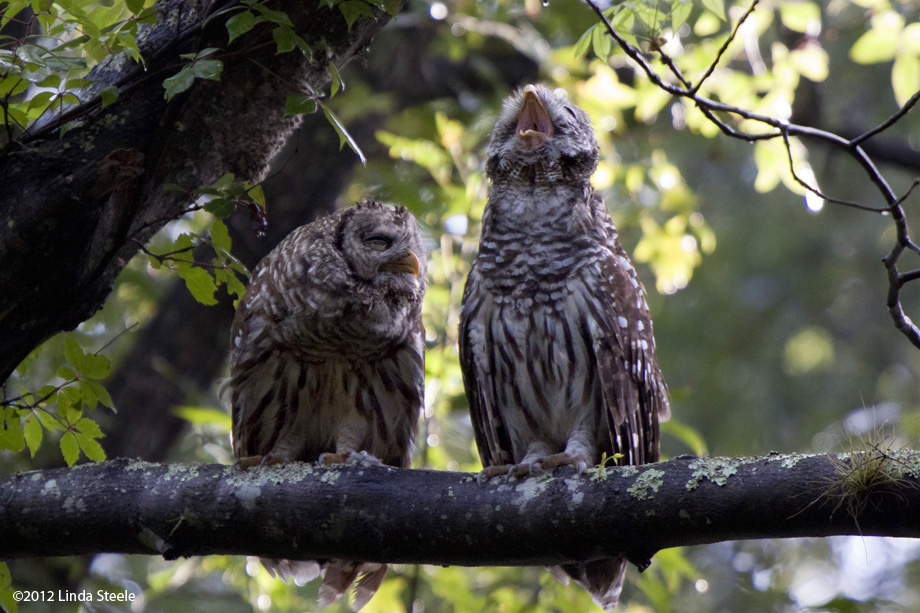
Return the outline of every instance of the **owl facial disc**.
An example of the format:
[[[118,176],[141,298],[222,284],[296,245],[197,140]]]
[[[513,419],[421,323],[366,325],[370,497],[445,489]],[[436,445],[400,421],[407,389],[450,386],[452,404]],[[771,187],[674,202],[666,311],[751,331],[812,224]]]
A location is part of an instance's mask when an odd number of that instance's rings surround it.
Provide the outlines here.
[[[516,129],[517,138],[526,146],[534,148],[542,145],[548,137],[553,134],[553,125],[548,113],[536,95],[536,90],[532,85],[528,85],[525,89],[523,105],[519,114]]]
[[[407,252],[399,256],[385,262],[379,267],[379,271],[383,272],[404,273],[409,273],[417,278],[419,271],[419,260],[413,251],[409,250]]]

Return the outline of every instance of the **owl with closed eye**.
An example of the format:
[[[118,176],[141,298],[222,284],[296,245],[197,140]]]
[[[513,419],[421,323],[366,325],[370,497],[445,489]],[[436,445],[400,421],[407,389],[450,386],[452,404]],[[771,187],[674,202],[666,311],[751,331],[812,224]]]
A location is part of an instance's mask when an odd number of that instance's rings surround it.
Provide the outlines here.
[[[231,332],[231,368],[228,391],[232,408],[233,452],[241,468],[295,461],[333,463],[367,460],[408,468],[423,399],[424,381],[424,332],[421,319],[422,300],[426,287],[426,258],[414,216],[403,207],[392,207],[366,200],[295,230],[256,266],[236,313]],[[385,577],[387,565],[336,560],[314,562],[262,559],[269,571],[302,583],[323,574],[318,601],[322,608],[338,600],[358,576],[353,605],[356,611],[369,601]]]
[[[478,252],[464,289],[459,337],[461,366],[484,477],[506,475],[521,478],[568,464],[580,473],[613,457],[620,465],[656,462],[659,456],[659,422],[670,416],[668,391],[657,361],[651,320],[644,292],[601,197],[593,189],[589,180],[597,164],[598,148],[588,115],[569,101],[564,91],[531,84],[508,97],[491,135],[486,171],[490,183]],[[596,604],[609,611],[618,603],[626,568],[626,558],[617,555],[548,569],[565,584],[570,578],[590,592]]]

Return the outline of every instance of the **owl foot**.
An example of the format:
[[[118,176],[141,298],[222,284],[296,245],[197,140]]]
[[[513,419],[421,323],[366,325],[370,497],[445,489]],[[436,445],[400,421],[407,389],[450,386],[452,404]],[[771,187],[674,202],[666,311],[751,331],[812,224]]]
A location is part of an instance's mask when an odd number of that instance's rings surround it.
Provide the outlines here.
[[[238,458],[234,463],[235,466],[242,470],[257,466],[269,466],[277,464],[284,464],[290,462],[286,457],[271,453],[265,455],[245,456],[247,457]]]
[[[318,460],[319,464],[324,465],[342,464],[346,462],[348,458],[348,454],[334,453],[329,452],[320,454]]]
[[[493,478],[505,475],[510,474],[510,470],[516,465],[508,464],[501,465],[484,467],[477,476],[477,480],[481,482],[489,480]]]
[[[571,466],[575,468],[577,474],[583,474],[587,468],[588,463],[584,458],[577,456],[573,456],[567,453],[563,452],[547,456],[539,460],[539,465],[541,469],[548,471],[560,466]]]
[[[318,459],[319,463],[323,465],[342,464],[356,464],[383,465],[381,461],[374,456],[365,451],[360,452],[338,453],[321,453]]]
[[[262,459],[263,461],[263,456],[259,455],[251,456],[243,457],[239,458],[234,461],[233,466],[241,470],[246,470],[252,467],[261,465]]]
[[[506,464],[486,467],[477,475],[477,480],[482,481],[505,475],[517,479],[525,478],[542,472],[541,467],[535,462],[524,462],[517,464]]]

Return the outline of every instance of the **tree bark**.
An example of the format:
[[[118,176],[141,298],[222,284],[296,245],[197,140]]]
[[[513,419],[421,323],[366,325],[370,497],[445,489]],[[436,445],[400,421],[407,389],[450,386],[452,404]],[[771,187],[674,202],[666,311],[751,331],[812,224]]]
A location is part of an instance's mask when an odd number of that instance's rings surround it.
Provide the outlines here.
[[[215,2],[208,0],[162,0],[156,4],[158,24],[139,31],[138,44],[146,62],[145,68],[120,56],[99,64],[88,77],[99,83],[81,95],[84,105],[64,116],[83,123],[61,135],[58,124],[40,126],[0,151],[0,218],[0,289],[0,381],[4,381],[31,349],[58,331],[72,329],[100,308],[118,273],[143,244],[167,222],[182,215],[190,203],[186,193],[162,189],[169,183],[188,191],[210,184],[229,171],[240,181],[260,181],[269,161],[300,119],[283,116],[287,95],[304,92],[302,82],[319,91],[328,80],[328,62],[342,66],[362,50],[390,18],[384,12],[357,20],[349,30],[341,13],[318,0],[281,0],[275,8],[287,11],[299,36],[315,51],[310,58],[298,52],[276,54],[270,25],[262,24],[227,47],[226,21],[237,1]],[[187,91],[166,102],[162,82],[189,62],[179,57],[208,47],[227,49],[217,57],[224,65],[221,81],[198,81]],[[94,93],[113,83],[120,90],[117,102],[101,110]]]
[[[550,565],[622,553],[642,569],[659,549],[729,540],[844,535],[920,537],[920,451],[872,451],[833,456],[781,455],[747,458],[680,458],[653,465],[592,470],[579,477],[569,468],[522,480],[503,477],[480,483],[475,475],[366,465],[324,466],[299,463],[243,471],[226,465],[163,465],[123,459],[63,469],[30,472],[0,478],[0,525],[4,526],[0,558],[86,554],[104,552],[162,555],[166,558],[214,554],[253,555],[293,559],[339,558],[382,562],[451,565]]]

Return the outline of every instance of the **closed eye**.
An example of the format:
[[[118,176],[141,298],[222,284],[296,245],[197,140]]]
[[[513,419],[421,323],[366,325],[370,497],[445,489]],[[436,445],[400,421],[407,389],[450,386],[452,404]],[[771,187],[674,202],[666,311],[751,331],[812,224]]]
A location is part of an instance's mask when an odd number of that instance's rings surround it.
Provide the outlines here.
[[[364,242],[370,249],[381,252],[385,251],[391,247],[393,242],[391,238],[381,235],[373,235],[364,239]]]
[[[578,117],[576,113],[571,107],[565,106],[565,110],[571,115],[573,119],[578,119]]]

